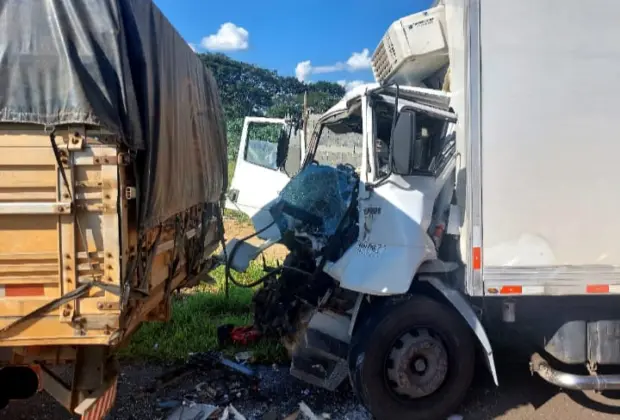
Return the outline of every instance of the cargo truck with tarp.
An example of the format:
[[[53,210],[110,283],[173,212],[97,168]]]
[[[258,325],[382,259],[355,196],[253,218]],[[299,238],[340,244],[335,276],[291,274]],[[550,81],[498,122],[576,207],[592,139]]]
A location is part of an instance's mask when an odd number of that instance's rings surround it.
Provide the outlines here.
[[[112,406],[116,392],[117,370],[114,354],[143,321],[169,318],[171,291],[196,282],[212,266],[209,257],[221,237],[221,202],[227,181],[227,158],[225,126],[217,86],[208,69],[150,0],[4,0],[0,8],[0,367],[0,404],[5,405],[10,399],[26,397],[43,388],[71,411],[92,419],[104,416]],[[73,366],[72,380],[65,384],[51,367],[66,362]]]

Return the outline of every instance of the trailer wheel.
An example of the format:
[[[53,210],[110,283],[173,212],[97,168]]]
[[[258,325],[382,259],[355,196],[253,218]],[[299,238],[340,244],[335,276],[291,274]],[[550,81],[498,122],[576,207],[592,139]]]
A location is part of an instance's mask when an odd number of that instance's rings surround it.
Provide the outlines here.
[[[443,420],[454,412],[465,397],[473,378],[475,361],[475,348],[470,329],[453,309],[424,296],[415,296],[403,299],[388,299],[371,313],[360,326],[352,339],[349,356],[349,364],[351,380],[355,392],[362,403],[377,420],[390,419]]]

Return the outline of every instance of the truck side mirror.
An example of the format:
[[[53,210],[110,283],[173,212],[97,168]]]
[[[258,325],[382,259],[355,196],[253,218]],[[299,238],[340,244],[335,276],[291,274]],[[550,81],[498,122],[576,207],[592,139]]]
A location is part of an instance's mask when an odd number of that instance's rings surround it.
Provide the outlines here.
[[[391,138],[391,150],[390,150],[392,166],[392,172],[399,175],[408,175],[412,173],[414,168],[414,150],[416,126],[416,116],[414,112],[409,110],[403,110],[398,114],[396,123],[393,130]]]

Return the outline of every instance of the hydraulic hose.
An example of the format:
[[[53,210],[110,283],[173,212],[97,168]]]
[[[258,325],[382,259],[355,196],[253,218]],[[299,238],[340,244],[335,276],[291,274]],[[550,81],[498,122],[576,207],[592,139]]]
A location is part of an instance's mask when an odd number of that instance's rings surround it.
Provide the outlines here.
[[[231,250],[230,258],[227,254],[225,243],[223,241],[223,250],[225,261],[225,278],[227,283],[229,281],[239,287],[246,288],[252,288],[262,283],[270,276],[282,270],[281,268],[277,268],[269,272],[264,276],[254,282],[247,284],[241,283],[234,278],[230,270],[230,261],[233,259],[241,244],[265,231],[274,225],[276,223],[274,219],[272,222],[259,230],[241,239],[235,244]],[[223,220],[222,225],[223,227]]]

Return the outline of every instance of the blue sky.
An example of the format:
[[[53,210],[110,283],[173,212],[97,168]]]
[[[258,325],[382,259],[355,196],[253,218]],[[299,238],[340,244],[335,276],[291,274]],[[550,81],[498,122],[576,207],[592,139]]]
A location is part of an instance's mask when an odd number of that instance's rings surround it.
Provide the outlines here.
[[[353,83],[357,81],[372,81],[373,77],[369,65],[369,58],[386,30],[393,21],[429,7],[433,0],[310,0],[305,2],[292,0],[238,1],[204,0],[154,0],[158,6],[187,41],[200,51],[219,51],[227,54],[233,58],[276,70],[283,75],[295,76],[306,81],[326,80]]]

